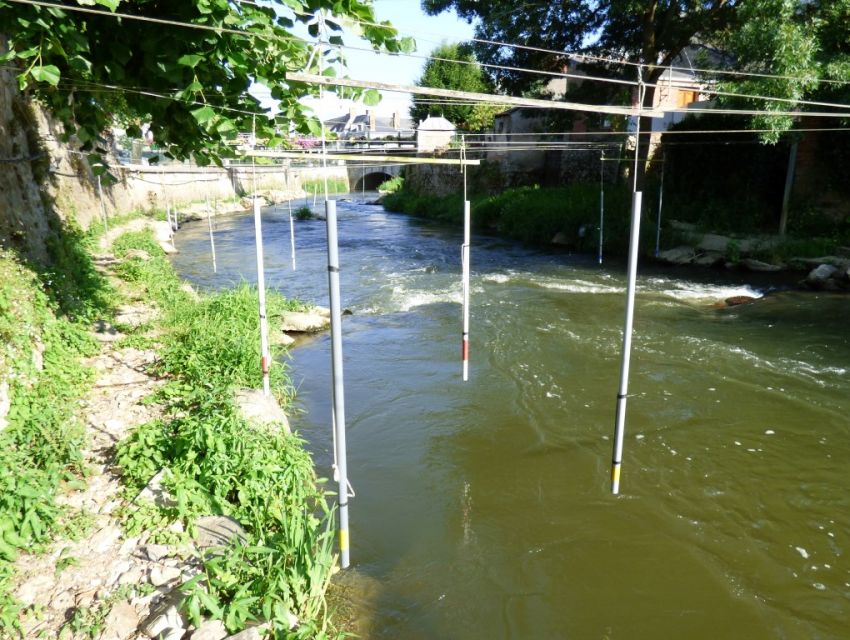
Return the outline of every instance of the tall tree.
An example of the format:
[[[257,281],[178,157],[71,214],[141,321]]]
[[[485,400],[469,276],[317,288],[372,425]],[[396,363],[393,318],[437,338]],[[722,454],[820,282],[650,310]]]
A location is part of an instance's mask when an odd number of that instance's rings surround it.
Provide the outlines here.
[[[18,66],[20,88],[37,99],[65,124],[66,135],[75,135],[85,151],[97,149],[104,133],[118,116],[131,123],[129,131],[138,135],[138,123],[149,122],[156,141],[178,159],[192,156],[201,163],[217,160],[228,151],[225,142],[239,131],[251,130],[255,119],[259,136],[275,137],[276,121],[247,90],[255,83],[266,87],[279,103],[279,119],[285,131],[291,124],[302,131],[317,130],[318,124],[297,100],[311,88],[284,80],[287,71],[317,66],[318,56],[311,56],[313,45],[290,32],[297,21],[307,25],[312,36],[319,34],[318,12],[332,13],[325,21],[332,44],[340,44],[341,21],[349,17],[366,23],[361,33],[376,46],[395,52],[411,47],[409,40],[399,40],[389,23],[372,27],[376,20],[369,0],[288,0],[273,5],[233,0],[184,0],[176,3],[157,0],[78,0],[65,2],[67,8],[38,6],[25,1],[0,0],[0,33],[8,37],[8,50],[0,58],[0,64]]]
[[[733,61],[735,70],[755,74],[724,78],[720,88],[726,92],[783,99],[779,101],[767,99],[723,97],[726,104],[768,111],[795,110],[802,99],[843,103],[850,99],[850,0],[749,0],[739,9],[735,22],[725,35],[723,42]],[[760,136],[764,142],[777,142],[782,132],[793,127],[792,116],[758,115],[753,120],[754,127],[768,130]],[[821,112],[829,109],[817,108]]]
[[[442,44],[435,49],[426,63],[421,76],[415,83],[419,86],[424,86],[482,93],[493,92],[493,86],[475,59],[470,47],[456,44]],[[432,103],[430,98],[426,96],[414,95],[410,112],[411,117],[419,122],[430,115],[440,115],[445,117],[462,130],[477,131],[491,126],[495,113],[501,110],[493,105],[480,104],[480,105]]]

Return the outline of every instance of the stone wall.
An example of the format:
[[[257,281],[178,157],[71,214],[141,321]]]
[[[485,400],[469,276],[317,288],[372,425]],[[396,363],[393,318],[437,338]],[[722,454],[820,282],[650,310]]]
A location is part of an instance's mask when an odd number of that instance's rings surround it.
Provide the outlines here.
[[[28,258],[41,262],[47,259],[46,243],[51,231],[47,205],[38,186],[49,162],[45,152],[37,146],[34,114],[18,91],[14,72],[7,66],[0,66],[0,246],[7,247]],[[0,33],[0,54],[7,52],[7,39]]]

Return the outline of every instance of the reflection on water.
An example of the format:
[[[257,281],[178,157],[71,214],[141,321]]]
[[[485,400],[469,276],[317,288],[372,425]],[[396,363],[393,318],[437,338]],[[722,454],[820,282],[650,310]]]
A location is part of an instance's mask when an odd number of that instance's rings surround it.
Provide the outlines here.
[[[608,485],[625,282],[621,265],[595,266],[591,258],[534,251],[491,238],[476,238],[473,244],[471,381],[460,382],[460,230],[436,227],[357,202],[339,204],[343,305],[355,311],[344,323],[350,477],[358,496],[350,502],[353,570],[345,576],[356,612],[355,629],[364,638],[843,638],[850,604],[850,502],[845,489],[850,454],[848,296],[778,291],[747,305],[723,309],[715,304],[733,295],[763,296],[776,282],[702,272],[659,271],[641,267],[621,497],[609,496]],[[288,294],[326,305],[325,229],[323,221],[296,221],[298,271],[290,269],[288,212],[284,206],[264,212],[267,282]],[[252,217],[220,218],[217,228],[218,275],[211,274],[205,223],[188,224],[181,232],[175,264],[184,276],[205,288],[254,278]],[[321,474],[330,464],[329,356],[327,335],[293,351],[290,367],[299,390],[296,426],[311,442]]]

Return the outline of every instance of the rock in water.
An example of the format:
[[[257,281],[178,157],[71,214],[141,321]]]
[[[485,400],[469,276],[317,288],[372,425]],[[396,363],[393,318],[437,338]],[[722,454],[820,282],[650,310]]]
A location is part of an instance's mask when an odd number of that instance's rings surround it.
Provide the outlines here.
[[[758,260],[750,258],[746,258],[741,261],[741,264],[751,271],[764,272],[770,272],[781,271],[782,266],[768,263]]]
[[[726,305],[730,307],[732,306],[736,306],[752,302],[757,299],[750,296],[741,295],[737,296],[730,297],[725,300]]]
[[[662,261],[676,265],[682,265],[692,263],[695,257],[695,252],[693,247],[683,245],[660,252],[658,258]]]
[[[310,333],[322,331],[328,328],[330,323],[329,318],[318,312],[288,312],[283,315],[282,320],[281,328],[284,332],[303,333]]]
[[[829,280],[839,272],[838,268],[832,265],[826,264],[821,264],[810,272],[806,278],[805,282],[809,287],[817,289],[825,288]]]
[[[569,238],[566,233],[562,232],[557,232],[551,241],[551,244],[558,245],[566,245],[570,244]]]

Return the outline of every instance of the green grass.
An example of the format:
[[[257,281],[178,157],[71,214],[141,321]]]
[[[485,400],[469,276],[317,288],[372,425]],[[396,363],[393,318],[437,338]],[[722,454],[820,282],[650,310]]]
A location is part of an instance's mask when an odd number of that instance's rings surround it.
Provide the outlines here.
[[[395,176],[378,185],[378,191],[382,193],[394,193],[402,189],[404,184],[404,180],[403,176]]]
[[[569,248],[587,251],[595,250],[598,242],[599,200],[599,185],[576,184],[561,188],[539,187],[524,187],[512,188],[494,196],[473,196],[471,200],[471,215],[473,227],[530,244],[548,245],[557,233],[562,233]],[[458,195],[439,197],[417,195],[403,189],[384,196],[382,202],[387,210],[407,213],[452,224],[460,224],[462,220],[462,197]],[[606,253],[626,253],[630,212],[630,194],[627,188],[608,186],[605,195],[605,241]]]
[[[34,551],[51,540],[60,527],[61,511],[54,498],[64,485],[73,486],[84,472],[80,450],[84,440],[84,430],[76,416],[78,403],[89,387],[91,376],[81,365],[80,358],[96,353],[96,346],[81,324],[69,318],[89,318],[105,306],[106,295],[98,285],[100,281],[83,257],[85,251],[70,238],[63,250],[63,265],[83,265],[82,270],[68,271],[62,279],[56,270],[39,273],[23,265],[10,253],[0,251],[0,341],[4,345],[0,357],[0,380],[8,381],[11,403],[7,418],[8,426],[0,432],[0,635],[17,629],[20,606],[11,597],[12,562],[20,550]],[[42,368],[38,367],[34,353],[41,351]]]
[[[345,178],[331,177],[327,180],[328,186],[328,192],[333,194],[346,193],[350,191],[349,183]],[[325,184],[324,179],[310,179],[302,181],[302,189],[311,196],[316,193],[320,196],[324,193]]]
[[[287,612],[295,613],[303,623],[293,637],[323,637],[324,597],[334,561],[332,549],[333,514],[301,438],[276,430],[249,426],[237,415],[232,399],[235,388],[261,387],[256,289],[245,284],[195,301],[179,289],[179,280],[149,234],[127,234],[115,242],[118,256],[132,249],[142,249],[154,257],[150,260],[129,259],[121,266],[121,276],[136,285],[160,308],[165,336],[160,350],[159,373],[170,380],[158,394],[167,411],[165,418],[141,426],[119,445],[118,461],[126,482],[134,494],[162,468],[168,469],[165,485],[177,501],[176,508],[154,511],[148,505],[127,514],[129,525],[137,528],[177,518],[189,524],[200,514],[223,514],[237,519],[246,528],[248,540],[223,554],[205,557],[203,576],[184,585],[186,613],[196,622],[202,614],[222,619],[232,633],[244,627],[249,619],[271,620],[280,634],[288,627]],[[305,306],[269,291],[266,308],[270,326],[274,332],[283,311],[301,309]],[[285,406],[293,393],[285,370],[278,360],[272,368],[272,390]]]

